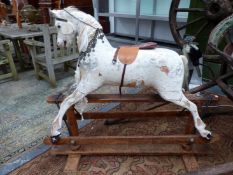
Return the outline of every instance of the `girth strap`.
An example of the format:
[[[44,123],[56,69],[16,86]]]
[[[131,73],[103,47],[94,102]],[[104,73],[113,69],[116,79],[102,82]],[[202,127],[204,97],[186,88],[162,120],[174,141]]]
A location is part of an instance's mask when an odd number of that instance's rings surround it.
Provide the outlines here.
[[[119,92],[121,96],[122,92],[121,90],[122,88],[124,83],[124,79],[126,68],[126,66],[128,65],[124,64],[122,75],[121,79],[121,83],[119,87]]]
[[[121,96],[122,92],[121,90],[124,83],[124,79],[126,68],[127,65],[125,63],[123,69],[121,80],[121,82],[119,88],[119,93]],[[116,64],[117,60],[118,53],[120,48],[118,47],[115,52],[112,62],[114,64]]]
[[[121,90],[124,84],[124,79],[126,70],[127,64],[124,64],[123,70],[122,74],[121,81],[119,88],[119,93],[121,96],[122,92]],[[116,64],[118,55],[120,48],[117,48],[114,55],[112,62],[114,64]]]
[[[119,92],[121,96],[122,92],[121,90],[124,84],[124,79],[126,70],[126,66],[129,64],[132,64],[135,59],[136,59],[138,52],[139,48],[137,47],[120,47],[122,48],[117,48],[114,55],[112,62],[114,65],[117,61],[118,58],[119,60],[122,64],[124,64],[121,80],[121,81],[119,88]]]
[[[156,43],[152,42],[147,42],[149,43],[145,43],[137,45],[126,46],[118,47],[115,52],[112,62],[114,64],[116,64],[118,58],[122,64],[124,64],[121,80],[120,86],[119,87],[119,91],[120,95],[122,94],[121,91],[122,86],[123,88],[125,74],[126,70],[126,66],[129,64],[132,64],[135,60],[137,56],[139,49],[155,49],[157,45]]]

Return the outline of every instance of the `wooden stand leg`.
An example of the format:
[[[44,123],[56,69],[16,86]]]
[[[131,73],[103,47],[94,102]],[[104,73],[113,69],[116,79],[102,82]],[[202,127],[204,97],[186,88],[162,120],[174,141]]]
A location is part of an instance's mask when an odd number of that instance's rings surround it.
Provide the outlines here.
[[[67,121],[69,128],[71,136],[77,136],[79,135],[78,130],[78,123],[76,118],[75,115],[74,105],[68,109],[66,113],[67,119]],[[79,154],[69,154],[67,160],[64,170],[65,173],[77,173],[78,166],[81,158],[81,155]]]
[[[195,157],[196,156],[183,155],[182,157],[186,170],[189,172],[195,171],[199,169],[199,166],[197,161]]]
[[[183,155],[182,157],[185,167],[188,172],[193,171],[194,171],[198,170],[199,166],[197,161],[194,155]],[[189,116],[188,115],[187,123],[185,131],[186,134],[193,134],[195,131],[194,123],[193,118],[191,114],[191,112]],[[192,149],[192,144],[190,141],[190,144],[186,145],[184,145],[184,148],[187,149]]]
[[[71,136],[76,136],[80,135],[78,133],[78,123],[76,118],[75,115],[74,110],[75,112],[74,108],[74,105],[72,106],[68,109],[66,113],[67,119],[67,123],[68,123]]]
[[[65,166],[64,171],[66,173],[77,173],[78,166],[80,161],[81,155],[74,155],[70,154],[72,155],[68,155],[67,161]]]

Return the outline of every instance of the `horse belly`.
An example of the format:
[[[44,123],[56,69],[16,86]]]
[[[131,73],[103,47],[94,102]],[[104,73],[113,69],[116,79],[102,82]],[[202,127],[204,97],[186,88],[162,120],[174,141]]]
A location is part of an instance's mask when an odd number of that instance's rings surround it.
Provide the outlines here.
[[[182,88],[183,79],[184,75],[184,66],[182,61],[180,57],[177,53],[168,51],[169,52],[164,52],[164,49],[160,52],[156,53],[156,49],[154,52],[139,52],[137,60],[131,65],[127,66],[126,74],[125,79],[125,85],[134,86],[136,86],[140,84],[144,84],[146,86],[151,86],[157,89],[162,90],[170,91],[173,90],[181,90]]]

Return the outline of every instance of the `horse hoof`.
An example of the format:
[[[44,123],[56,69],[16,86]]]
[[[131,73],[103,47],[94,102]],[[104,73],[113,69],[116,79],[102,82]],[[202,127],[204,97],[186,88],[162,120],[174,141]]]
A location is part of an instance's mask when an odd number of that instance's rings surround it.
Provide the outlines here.
[[[51,138],[51,142],[54,144],[55,144],[59,141],[60,137],[61,134],[58,135],[49,137]]]
[[[211,140],[212,139],[212,135],[210,134],[208,134],[207,137],[208,140]]]

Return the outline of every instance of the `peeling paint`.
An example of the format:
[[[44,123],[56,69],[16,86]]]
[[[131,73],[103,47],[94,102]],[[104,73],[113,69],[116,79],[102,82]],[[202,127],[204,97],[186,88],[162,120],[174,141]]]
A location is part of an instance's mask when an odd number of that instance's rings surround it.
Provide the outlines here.
[[[198,126],[202,126],[203,124],[202,120],[198,118],[197,120],[197,124]]]
[[[84,112],[87,106],[88,102],[87,98],[85,97],[81,99],[76,105],[76,107],[81,116],[81,119],[84,120],[83,116],[83,112]]]
[[[167,74],[167,76],[169,72],[169,68],[166,66],[161,66],[160,68],[161,72],[163,72]]]
[[[145,84],[144,80],[137,80],[139,81],[135,80],[125,85],[128,87],[137,87],[141,85],[144,86]]]
[[[188,107],[190,107],[190,105],[189,101],[185,101],[185,105]]]
[[[137,82],[135,81],[132,82],[126,85],[128,87],[136,87],[137,86]]]

